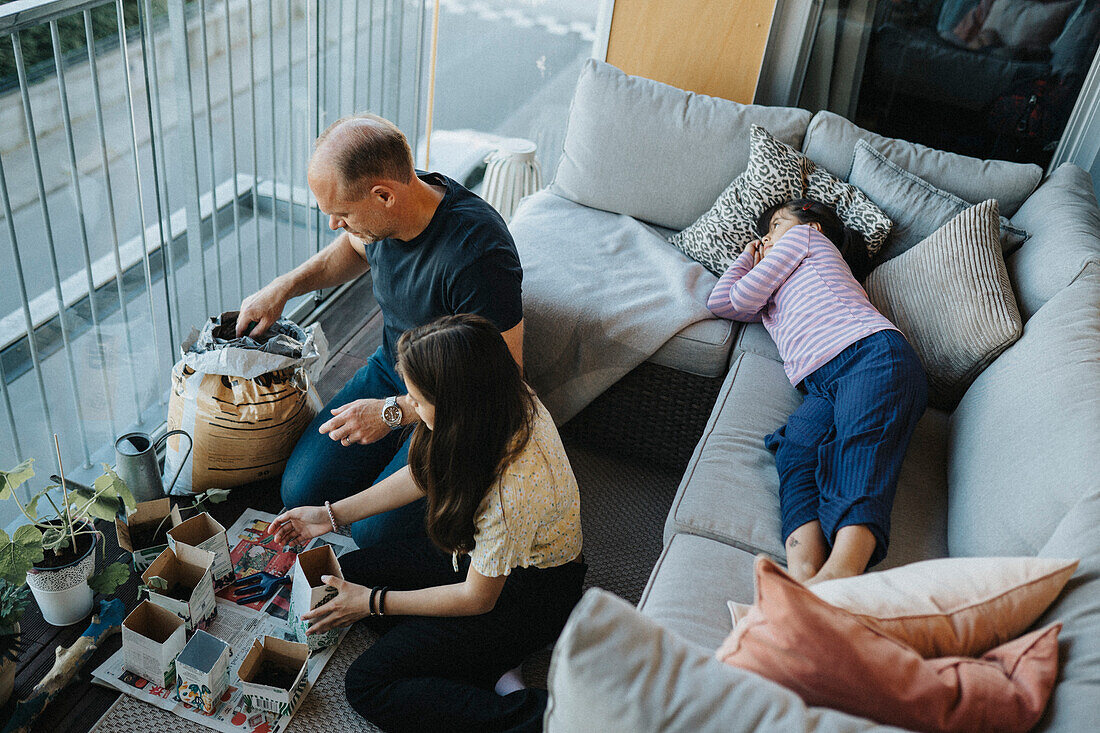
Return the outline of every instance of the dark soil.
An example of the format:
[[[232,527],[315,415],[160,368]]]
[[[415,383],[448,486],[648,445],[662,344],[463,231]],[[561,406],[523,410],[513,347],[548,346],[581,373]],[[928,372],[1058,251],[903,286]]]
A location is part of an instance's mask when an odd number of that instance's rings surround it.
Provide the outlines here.
[[[165,590],[152,589],[158,593],[180,601],[185,603],[189,601],[194,588],[182,583],[176,582]]]
[[[287,667],[269,662],[262,665],[255,675],[252,681],[253,683],[275,687],[280,689],[289,690],[294,683],[299,669],[291,669]]]
[[[162,525],[160,522],[144,524],[130,529],[130,535],[131,543],[135,550],[140,550],[168,543],[167,532],[171,526],[171,520],[165,520]],[[158,523],[160,526],[158,531]]]
[[[63,549],[57,554],[51,551],[46,551],[42,560],[35,563],[34,567],[41,569],[50,569],[63,567],[77,561],[87,553],[95,541],[95,536],[90,534],[84,534],[76,536],[76,551],[71,547]]]

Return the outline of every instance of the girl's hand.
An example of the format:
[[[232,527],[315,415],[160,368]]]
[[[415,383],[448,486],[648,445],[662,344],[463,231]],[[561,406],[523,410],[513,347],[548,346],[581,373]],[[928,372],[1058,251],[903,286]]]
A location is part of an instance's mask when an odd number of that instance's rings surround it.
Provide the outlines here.
[[[761,245],[761,240],[755,240],[746,245],[746,250],[750,253],[753,267],[760,262],[761,258],[762,258],[759,250]]]
[[[322,507],[300,507],[289,510],[276,518],[269,526],[269,531],[273,534],[276,541],[283,545],[304,545],[313,539],[327,533],[333,529],[326,509]]]
[[[369,600],[370,590],[364,586],[348,582],[336,576],[325,575],[321,577],[322,582],[337,589],[337,595],[325,603],[301,615],[301,618],[309,623],[306,634],[310,635],[348,626],[369,615]]]

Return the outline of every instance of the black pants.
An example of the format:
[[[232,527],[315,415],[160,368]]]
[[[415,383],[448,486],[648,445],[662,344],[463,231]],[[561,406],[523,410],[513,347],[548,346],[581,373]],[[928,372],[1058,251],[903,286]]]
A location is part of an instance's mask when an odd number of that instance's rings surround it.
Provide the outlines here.
[[[492,612],[477,616],[443,618],[408,616],[367,619],[382,637],[350,666],[346,678],[346,695],[351,706],[364,717],[386,731],[540,731],[548,694],[542,690],[525,689],[500,697],[492,688],[501,675],[556,639],[580,596],[587,565],[571,562],[551,569],[517,568],[512,571]],[[392,590],[411,590],[463,581],[470,561],[464,557],[456,574],[450,556],[439,551],[424,537],[357,550],[341,558],[341,567],[348,581],[367,586],[389,585]]]

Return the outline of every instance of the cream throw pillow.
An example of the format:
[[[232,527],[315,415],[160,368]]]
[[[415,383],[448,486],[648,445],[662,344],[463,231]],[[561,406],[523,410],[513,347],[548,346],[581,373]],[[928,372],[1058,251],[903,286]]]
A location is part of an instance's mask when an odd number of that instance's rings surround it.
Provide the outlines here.
[[[929,560],[849,578],[821,582],[808,588],[819,598],[875,624],[886,634],[914,648],[925,658],[956,656],[978,657],[987,651],[1019,636],[1053,603],[1077,567],[1079,561],[1030,557],[992,557],[988,558],[946,558]],[[747,615],[751,605],[728,601],[734,627]]]
[[[929,403],[943,409],[953,409],[972,382],[998,355],[1022,336],[1022,322],[1000,247],[998,204],[992,199],[966,209],[910,249],[874,269],[863,284],[872,304],[903,332],[919,356],[929,379]]]

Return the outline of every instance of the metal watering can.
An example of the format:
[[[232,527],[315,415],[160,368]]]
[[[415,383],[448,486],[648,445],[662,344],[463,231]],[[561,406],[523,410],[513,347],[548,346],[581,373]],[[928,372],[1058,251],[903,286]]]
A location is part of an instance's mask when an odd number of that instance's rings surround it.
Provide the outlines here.
[[[185,430],[170,430],[155,442],[147,432],[132,432],[122,435],[115,441],[116,471],[130,490],[136,502],[150,501],[165,496],[166,492],[160,472],[156,454],[172,435],[180,435],[188,438],[189,446],[174,476],[168,486],[168,492],[174,486],[193,448],[193,439]]]

